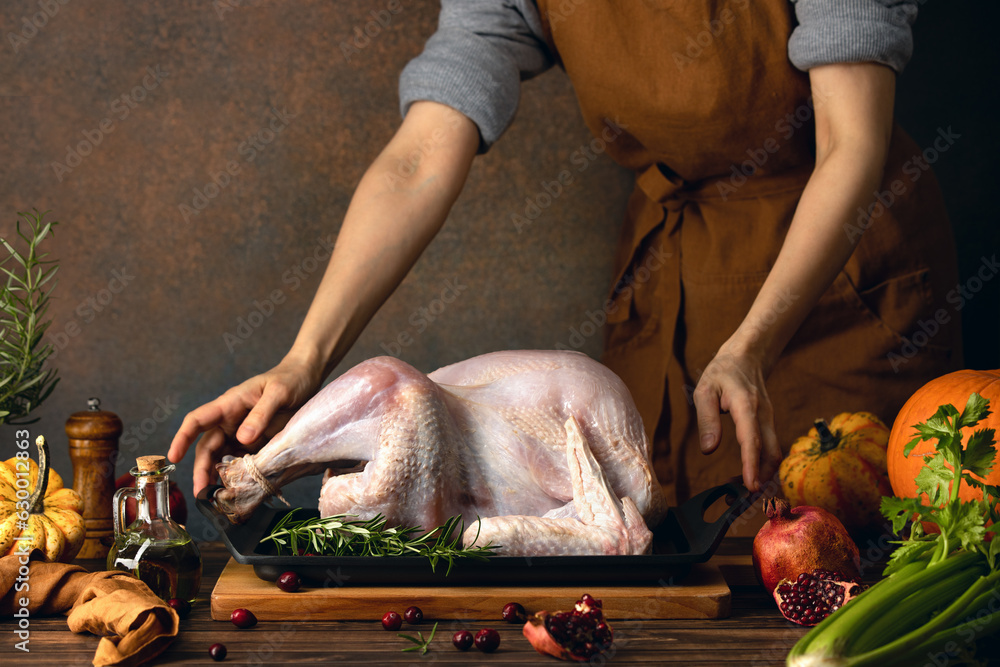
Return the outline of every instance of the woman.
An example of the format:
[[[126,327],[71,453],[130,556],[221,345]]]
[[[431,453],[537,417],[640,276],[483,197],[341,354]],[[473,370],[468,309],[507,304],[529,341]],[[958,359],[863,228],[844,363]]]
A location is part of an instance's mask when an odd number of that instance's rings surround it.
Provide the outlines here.
[[[604,308],[609,320],[603,359],[631,389],[654,442],[656,471],[672,503],[741,472],[749,489],[764,490],[788,445],[818,417],[860,408],[891,418],[914,388],[960,363],[959,326],[953,317],[918,354],[902,364],[895,361],[905,336],[933,314],[957,279],[952,237],[934,175],[912,164],[921,151],[893,122],[894,78],[909,57],[916,0],[783,0],[682,2],[675,0],[444,0],[438,31],[401,75],[402,126],[362,179],[351,202],[326,273],[291,351],[280,364],[188,414],[171,445],[170,459],[177,462],[200,434],[194,473],[195,492],[207,484],[223,454],[257,449],[314,393],[441,227],[477,153],[485,152],[511,122],[517,106],[519,82],[559,63],[571,79],[587,125],[613,159],[638,173],[615,261],[616,280]]]

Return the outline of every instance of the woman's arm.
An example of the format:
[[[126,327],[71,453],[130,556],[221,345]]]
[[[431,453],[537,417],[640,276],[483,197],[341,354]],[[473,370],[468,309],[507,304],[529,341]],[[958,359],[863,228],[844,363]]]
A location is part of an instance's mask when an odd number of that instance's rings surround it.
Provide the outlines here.
[[[774,475],[783,456],[774,431],[773,409],[765,389],[765,378],[796,330],[846,263],[855,247],[843,229],[858,207],[867,208],[882,179],[892,129],[895,72],[887,66],[871,63],[821,65],[809,71],[815,112],[817,158],[813,172],[802,195],[785,240],[774,265],[745,319],[704,371],[693,394],[703,453],[713,453],[721,440],[721,410],[731,413],[742,454],[744,483],[752,490],[762,490],[763,482]],[[790,292],[797,297],[790,305],[782,296]]]
[[[195,495],[214,478],[214,465],[226,454],[254,450],[281,427],[294,410],[311,397],[361,333],[372,316],[396,288],[441,227],[464,183],[480,142],[477,126],[462,114],[445,105],[425,101],[413,103],[397,133],[363,176],[347,210],[330,262],[292,348],[278,366],[239,385],[186,415],[172,442],[168,455],[171,461],[178,462],[201,433],[205,433],[197,447],[193,483]]]

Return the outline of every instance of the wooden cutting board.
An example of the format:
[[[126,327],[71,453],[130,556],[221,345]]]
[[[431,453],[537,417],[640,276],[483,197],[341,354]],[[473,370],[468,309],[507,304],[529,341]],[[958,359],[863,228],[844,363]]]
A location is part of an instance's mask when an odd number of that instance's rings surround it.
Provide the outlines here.
[[[228,621],[233,609],[248,608],[260,620],[379,620],[388,609],[401,612],[410,605],[418,605],[427,619],[498,620],[504,604],[514,601],[520,602],[529,614],[544,609],[569,609],[584,592],[603,601],[604,615],[610,619],[707,619],[729,617],[732,595],[718,567],[710,563],[695,565],[690,574],[677,585],[621,586],[563,587],[555,586],[369,587],[351,586],[304,589],[294,593],[282,592],[274,583],[261,580],[254,574],[252,565],[240,565],[230,558],[211,595],[212,619]]]

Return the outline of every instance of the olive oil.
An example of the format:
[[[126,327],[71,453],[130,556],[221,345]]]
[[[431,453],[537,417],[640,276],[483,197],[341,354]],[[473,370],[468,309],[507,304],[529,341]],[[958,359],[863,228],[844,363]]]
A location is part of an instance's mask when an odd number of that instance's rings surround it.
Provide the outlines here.
[[[116,539],[108,558],[108,568],[129,572],[148,585],[153,592],[165,601],[174,598],[194,602],[200,587],[202,566],[199,549],[190,538],[177,540],[157,541],[135,532],[127,534],[124,540]]]
[[[184,528],[170,517],[168,475],[176,468],[161,456],[145,456],[138,459],[138,465],[129,472],[137,478],[135,488],[127,487],[116,492],[114,518],[115,540],[107,559],[107,569],[128,572],[147,584],[154,593],[164,600],[177,599],[193,602],[199,592],[202,570],[202,562],[198,548]],[[125,514],[126,500],[133,496],[137,502],[136,520],[125,528]]]

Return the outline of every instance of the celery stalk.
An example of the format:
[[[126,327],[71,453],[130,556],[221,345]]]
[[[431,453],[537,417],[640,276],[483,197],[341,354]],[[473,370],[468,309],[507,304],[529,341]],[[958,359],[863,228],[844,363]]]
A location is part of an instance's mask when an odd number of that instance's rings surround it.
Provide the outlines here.
[[[850,645],[852,651],[861,654],[872,651],[886,643],[886,639],[908,633],[928,623],[932,615],[946,607],[979,578],[982,570],[976,569],[961,570],[925,588],[918,588],[900,602],[894,613],[885,613],[868,625]]]
[[[973,566],[980,558],[978,554],[964,553],[955,556],[932,567],[924,567],[917,572],[910,568],[919,564],[913,563],[893,577],[888,578],[862,593],[814,628],[815,636],[806,635],[805,652],[788,654],[790,658],[800,655],[824,655],[828,656],[851,655],[850,647],[866,628],[887,614],[914,592]],[[800,664],[790,660],[789,665]]]
[[[947,629],[979,594],[989,585],[989,577],[978,577],[978,580],[950,605],[932,618],[929,622],[918,628],[911,631],[876,649],[848,659],[846,664],[852,667],[866,667],[874,665],[880,665],[890,657],[909,653],[912,648],[920,644],[925,637]]]

